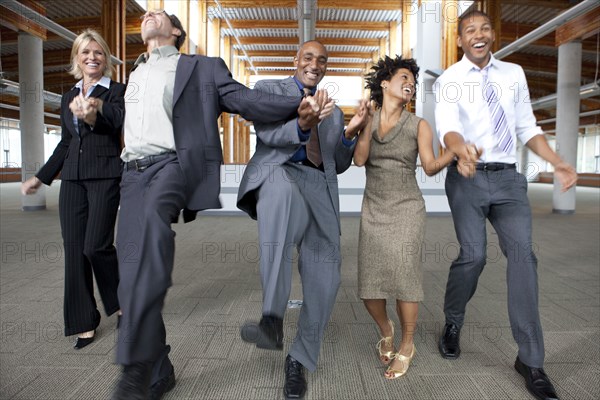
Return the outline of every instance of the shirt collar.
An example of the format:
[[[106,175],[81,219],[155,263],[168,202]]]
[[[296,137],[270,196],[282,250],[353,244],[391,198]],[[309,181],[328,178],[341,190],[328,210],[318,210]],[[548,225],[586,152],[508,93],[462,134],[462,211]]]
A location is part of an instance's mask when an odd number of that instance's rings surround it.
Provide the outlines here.
[[[298,87],[301,94],[304,95],[304,86],[294,75],[293,78],[295,82]],[[313,96],[316,92],[316,87],[315,87],[311,89],[311,93]]]
[[[468,72],[472,70],[478,71],[482,68],[480,68],[469,60],[466,56],[467,55],[463,55],[463,57],[460,62],[462,64],[460,64],[464,70],[463,72]],[[497,62],[498,61],[494,58],[493,54],[490,54],[490,59],[488,63],[484,68],[490,68],[494,66]]]
[[[161,46],[152,50],[151,54],[156,54],[160,58],[164,58],[168,57],[172,55],[179,54],[179,52],[175,46],[169,45],[164,45],[166,46]],[[149,56],[147,52],[141,54],[135,61],[134,65],[138,65],[138,64],[147,62]]]
[[[102,78],[91,86],[89,89],[91,89],[98,85],[105,87],[107,89],[109,89],[111,80],[106,76],[102,76]],[[81,90],[83,86],[83,79],[74,84],[76,85],[73,87]]]

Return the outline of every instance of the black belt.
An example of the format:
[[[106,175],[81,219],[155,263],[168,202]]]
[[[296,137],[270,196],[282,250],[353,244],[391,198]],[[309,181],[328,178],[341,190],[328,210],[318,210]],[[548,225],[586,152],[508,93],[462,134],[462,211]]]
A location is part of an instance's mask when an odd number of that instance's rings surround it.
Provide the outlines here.
[[[495,171],[507,169],[514,169],[516,168],[516,164],[501,163],[497,163],[491,162],[493,163],[478,163],[476,164],[476,168],[477,170],[488,171]],[[458,162],[454,161],[450,165],[456,167]]]
[[[298,164],[310,167],[316,169],[320,170],[320,171],[324,172],[324,167],[322,162],[320,166],[317,166],[315,165],[307,159],[304,160],[292,162],[295,164]]]
[[[156,163],[164,160],[170,157],[176,153],[171,152],[169,153],[165,153],[154,155],[147,156],[143,158],[129,161],[124,164],[124,170],[134,170],[139,172],[143,171],[152,165]]]

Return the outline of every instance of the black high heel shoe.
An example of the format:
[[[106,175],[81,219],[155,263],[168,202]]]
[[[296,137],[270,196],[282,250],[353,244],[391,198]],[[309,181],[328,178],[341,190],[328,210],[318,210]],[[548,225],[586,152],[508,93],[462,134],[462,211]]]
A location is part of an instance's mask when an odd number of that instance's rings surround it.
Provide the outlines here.
[[[95,338],[96,329],[95,331],[94,329],[94,336],[87,338],[77,337],[74,347],[74,349],[81,349],[87,346],[93,342]]]

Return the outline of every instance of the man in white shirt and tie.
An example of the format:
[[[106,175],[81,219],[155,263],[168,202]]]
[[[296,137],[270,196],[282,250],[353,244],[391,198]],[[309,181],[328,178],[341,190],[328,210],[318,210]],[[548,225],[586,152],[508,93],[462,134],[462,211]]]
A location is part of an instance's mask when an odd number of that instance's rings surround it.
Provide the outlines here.
[[[517,139],[555,167],[554,177],[561,182],[564,192],[576,183],[577,175],[573,167],[564,161],[549,147],[532,111],[524,71],[519,65],[496,60],[490,52],[495,36],[490,19],[485,13],[475,10],[464,15],[459,19],[458,44],[464,51],[464,57],[445,71],[435,84],[436,100],[435,120],[441,143],[456,155],[457,161],[449,167],[445,185],[458,240],[461,247],[459,255],[450,268],[444,304],[445,328],[439,343],[439,350],[443,358],[456,359],[460,354],[459,338],[467,303],[475,292],[479,276],[486,262],[486,218],[490,221],[498,235],[502,252],[507,258],[508,311],[513,336],[518,345],[518,355],[514,366],[525,379],[527,388],[537,399],[557,399],[555,389],[543,369],[544,345],[538,307],[537,260],[532,249],[531,211],[527,196],[527,179],[516,170],[516,145]]]

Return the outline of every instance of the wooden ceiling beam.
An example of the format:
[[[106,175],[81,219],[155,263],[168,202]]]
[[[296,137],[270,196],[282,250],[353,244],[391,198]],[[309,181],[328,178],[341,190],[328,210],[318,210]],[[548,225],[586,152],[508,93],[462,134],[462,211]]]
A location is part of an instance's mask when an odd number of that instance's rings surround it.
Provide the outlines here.
[[[294,57],[297,53],[294,51],[246,51],[248,57]],[[372,59],[373,53],[369,52],[329,52],[329,58],[335,57],[338,58],[359,58]]]
[[[600,124],[600,115],[591,115],[593,116],[580,117],[579,120],[579,127],[585,126],[596,125]],[[550,122],[541,124],[538,122],[539,126],[545,131],[551,130],[555,130],[556,128],[556,123],[554,122]]]
[[[19,31],[24,31],[45,41],[47,37],[47,30],[36,22],[2,6],[0,6],[0,24],[12,30],[16,33]],[[46,15],[46,11],[44,7],[37,2],[29,0],[22,0],[21,3],[25,6],[32,9],[42,15]]]
[[[327,21],[320,20],[316,22],[316,29],[328,29],[351,30],[376,31],[389,31],[389,22],[383,22],[351,21]],[[231,28],[238,29],[298,29],[298,21],[292,20],[230,20]]]
[[[45,51],[43,54],[43,58],[44,66],[49,66],[66,64],[70,64],[70,57],[71,49],[65,49],[61,50]],[[18,54],[14,54],[2,57],[2,64],[3,70],[12,71],[18,71]]]
[[[401,5],[401,0],[371,0],[360,3],[354,0],[320,0],[316,3],[319,9],[332,9],[330,8],[343,9],[372,10],[399,10]],[[265,8],[269,7],[282,8],[297,8],[297,0],[222,0],[218,2],[224,8]],[[209,1],[208,6],[214,6],[215,2]]]
[[[512,62],[518,64],[525,69],[556,73],[558,66],[557,57],[544,56],[521,53],[513,53],[505,58],[504,61]],[[588,63],[582,63],[582,76],[589,76],[593,77],[595,73],[595,65]]]
[[[547,8],[552,8],[556,9],[565,10],[571,6],[569,1],[559,0],[528,0],[526,4],[528,7],[531,6]],[[513,0],[515,4],[517,0]]]
[[[20,111],[18,110],[8,109],[0,106],[0,117],[13,119],[20,120]],[[6,95],[6,94],[2,96],[2,102],[0,103],[14,107],[20,107],[20,101],[19,97],[12,95]],[[60,119],[46,116],[44,118],[46,124],[56,125],[60,125]],[[52,114],[58,114],[59,110],[45,106],[44,107],[44,112]]]
[[[538,27],[538,25],[521,23],[507,22],[503,22],[500,38],[501,42],[510,43],[524,36]],[[555,47],[556,43],[556,36],[554,32],[539,39],[531,44],[535,45],[551,47]],[[588,39],[582,42],[582,47],[584,51],[596,52],[596,41]]]
[[[341,9],[364,10],[387,10],[392,11],[401,9],[402,1],[398,0],[372,0],[360,2],[360,3],[355,0],[318,0],[317,4],[319,9]]]
[[[295,68],[293,64],[288,62],[259,62],[253,61],[253,67],[262,67],[277,68],[286,67]],[[328,68],[366,68],[367,64],[371,64],[369,62],[361,63],[348,63],[342,62],[340,63],[328,62]]]
[[[220,0],[219,2],[222,8],[267,8],[271,7],[282,8],[297,8],[297,0]],[[214,1],[209,0],[207,6],[215,6]]]
[[[299,45],[299,39],[297,36],[291,37],[261,37],[253,36],[251,37],[239,37],[239,40],[242,45],[263,44],[280,44]],[[367,46],[372,47],[379,46],[379,39],[342,38],[317,38],[315,39],[317,40],[326,46],[333,45],[362,46]],[[233,44],[238,44],[234,40]]]
[[[58,19],[54,21],[69,30],[77,34],[87,28],[92,28],[100,31],[101,23],[101,18],[97,16],[83,16],[79,17]],[[141,32],[139,16],[126,16],[126,34],[129,35],[140,34]],[[2,29],[2,44],[7,45],[16,44],[18,39],[18,32],[10,30],[6,30]],[[46,35],[46,41],[56,41],[65,40],[64,38],[52,32],[48,31]]]
[[[558,28],[555,33],[556,42],[555,44],[557,47],[563,44],[573,41],[573,40],[584,39],[600,32],[600,5],[597,5],[595,8],[582,15],[572,19]]]

